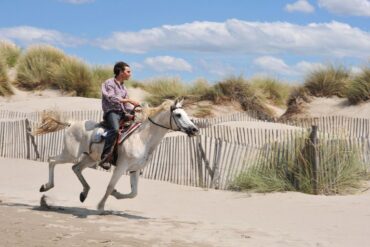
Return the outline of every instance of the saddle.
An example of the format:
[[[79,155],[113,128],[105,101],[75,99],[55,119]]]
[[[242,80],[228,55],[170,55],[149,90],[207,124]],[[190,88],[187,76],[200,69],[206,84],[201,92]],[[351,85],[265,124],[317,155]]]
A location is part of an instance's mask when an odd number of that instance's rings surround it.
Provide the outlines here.
[[[140,122],[134,122],[135,118],[135,115],[131,114],[126,114],[121,118],[120,123],[119,133],[113,148],[113,151],[110,163],[115,166],[118,156],[117,147],[133,133],[141,124]],[[93,132],[90,144],[90,151],[91,149],[91,145],[94,143],[98,143],[102,142],[105,138],[109,130],[107,123],[104,121],[102,121],[96,125],[96,127]]]

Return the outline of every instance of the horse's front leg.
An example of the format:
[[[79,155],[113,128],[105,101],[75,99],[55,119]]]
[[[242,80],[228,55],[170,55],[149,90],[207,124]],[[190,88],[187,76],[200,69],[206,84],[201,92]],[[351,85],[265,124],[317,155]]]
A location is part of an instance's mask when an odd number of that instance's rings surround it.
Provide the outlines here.
[[[55,165],[69,162],[69,159],[65,157],[65,156],[63,153],[59,155],[54,157],[50,157],[48,160],[49,166],[49,179],[47,183],[43,184],[40,188],[39,192],[44,192],[49,190],[54,187],[54,171]]]
[[[98,209],[99,211],[103,211],[104,209],[105,203],[107,199],[112,193],[117,183],[121,177],[125,172],[126,171],[123,167],[123,165],[119,166],[117,166],[114,170],[113,174],[110,181],[105,194],[101,200],[98,205]]]
[[[82,154],[82,155],[79,162],[74,165],[73,165],[72,169],[78,178],[81,183],[83,187],[83,192],[80,193],[80,201],[83,202],[84,202],[87,196],[90,189],[90,187],[84,177],[83,178],[82,172],[85,168],[90,166],[94,164],[94,161],[87,155],[86,154]]]
[[[112,195],[113,196],[117,199],[133,198],[137,196],[138,188],[138,183],[140,172],[141,171],[134,171],[130,172],[130,179],[131,189],[131,193],[127,194],[122,194],[115,189],[113,190]]]

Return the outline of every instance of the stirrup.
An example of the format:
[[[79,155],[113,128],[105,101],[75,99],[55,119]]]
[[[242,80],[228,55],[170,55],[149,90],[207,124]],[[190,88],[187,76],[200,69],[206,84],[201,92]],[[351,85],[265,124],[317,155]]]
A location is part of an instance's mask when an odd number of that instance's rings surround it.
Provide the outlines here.
[[[106,155],[100,162],[99,160],[98,166],[102,167],[103,169],[108,170],[111,168],[111,164],[109,163],[109,159],[111,159],[111,155],[107,154],[109,155]]]

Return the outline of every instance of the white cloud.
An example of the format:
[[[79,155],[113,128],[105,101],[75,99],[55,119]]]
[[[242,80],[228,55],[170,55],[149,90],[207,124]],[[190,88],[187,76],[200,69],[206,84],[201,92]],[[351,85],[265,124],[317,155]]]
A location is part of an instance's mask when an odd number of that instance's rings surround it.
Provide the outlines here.
[[[182,58],[177,58],[169,56],[158,56],[156,57],[149,57],[144,60],[144,64],[154,70],[157,71],[161,72],[166,71],[182,71],[191,72],[192,70],[192,66]]]
[[[255,59],[253,62],[256,65],[260,68],[266,71],[275,73],[280,74],[287,75],[291,75],[293,72],[289,66],[281,59],[275,57],[269,56],[263,56]]]
[[[350,0],[352,1],[346,0],[318,0],[318,3],[321,8],[324,8],[331,12],[344,15],[366,16],[370,16],[370,1],[368,0]]]
[[[310,13],[314,12],[315,9],[314,8],[307,0],[299,0],[291,4],[287,4],[285,7],[285,10],[289,12],[299,12]]]
[[[313,23],[306,25],[299,25],[283,22],[262,23],[260,22],[248,22],[235,19],[231,19],[223,23],[209,22],[196,22],[179,25],[167,25],[150,29],[146,29],[135,32],[115,32],[111,37],[97,40],[96,45],[106,49],[115,49],[129,53],[145,53],[151,51],[166,51],[170,50],[183,51],[225,53],[225,52],[262,54],[283,53],[318,55],[364,57],[370,53],[370,33],[343,23],[333,21],[329,23]]]
[[[318,68],[320,68],[324,67],[324,65],[320,63],[313,63],[305,61],[302,61],[297,63],[293,65],[289,65],[285,63],[282,59],[271,56],[263,56],[255,59],[253,62],[258,68],[264,72],[271,74],[275,74],[285,76],[301,76],[310,72]]]
[[[20,27],[8,28],[0,28],[0,39],[5,39],[15,41],[15,40],[28,45],[28,44],[43,43],[56,45],[69,46],[75,46],[80,45],[85,43],[85,40],[68,35],[54,30],[43,29],[27,26],[18,26]]]
[[[72,4],[82,4],[91,3],[95,1],[96,0],[59,0],[59,1]]]

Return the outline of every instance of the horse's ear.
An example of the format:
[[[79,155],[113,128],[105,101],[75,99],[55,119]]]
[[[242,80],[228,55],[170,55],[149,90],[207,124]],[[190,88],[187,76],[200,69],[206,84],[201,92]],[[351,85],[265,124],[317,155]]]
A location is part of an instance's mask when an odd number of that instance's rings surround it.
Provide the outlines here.
[[[180,101],[178,100],[175,101],[175,105],[176,107],[180,107],[181,108],[183,104],[184,99],[182,98]]]

